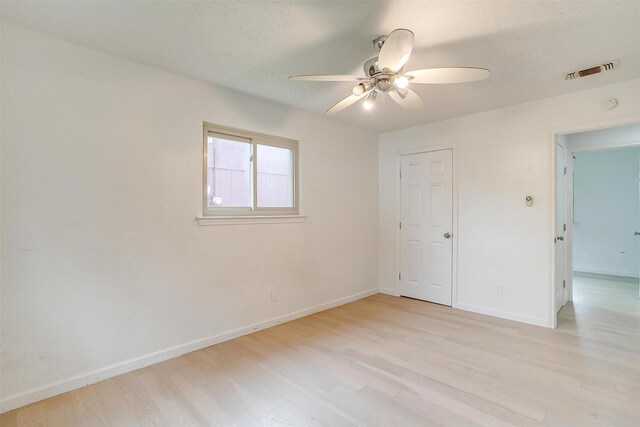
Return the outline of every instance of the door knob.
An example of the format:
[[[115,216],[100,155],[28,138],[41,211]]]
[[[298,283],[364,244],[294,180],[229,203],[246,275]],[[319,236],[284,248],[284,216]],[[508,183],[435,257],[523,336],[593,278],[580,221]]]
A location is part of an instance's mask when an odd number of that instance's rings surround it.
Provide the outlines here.
[[[635,231],[634,234],[634,236],[636,236],[640,235],[640,231]]]
[[[558,241],[562,241],[564,240],[564,236],[558,236],[557,239]]]
[[[447,239],[451,238],[451,233],[447,232],[445,234],[444,232],[444,237]]]

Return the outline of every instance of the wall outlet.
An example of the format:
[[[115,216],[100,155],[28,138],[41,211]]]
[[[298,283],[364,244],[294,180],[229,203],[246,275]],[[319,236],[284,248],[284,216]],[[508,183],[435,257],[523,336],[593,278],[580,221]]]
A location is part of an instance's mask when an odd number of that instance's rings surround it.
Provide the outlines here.
[[[498,284],[496,289],[496,293],[499,294],[503,294],[503,286],[502,284]]]
[[[278,299],[278,291],[276,290],[272,290],[270,294],[271,300],[271,302],[276,302]]]

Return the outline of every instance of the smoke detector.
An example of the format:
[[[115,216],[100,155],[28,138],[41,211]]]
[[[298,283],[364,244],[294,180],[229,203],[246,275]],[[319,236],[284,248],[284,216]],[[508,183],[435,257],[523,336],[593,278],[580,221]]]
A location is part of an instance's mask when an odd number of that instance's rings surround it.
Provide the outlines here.
[[[596,74],[607,71],[611,71],[620,67],[619,61],[617,58],[616,60],[581,70],[568,73],[565,76],[565,80],[571,80]]]

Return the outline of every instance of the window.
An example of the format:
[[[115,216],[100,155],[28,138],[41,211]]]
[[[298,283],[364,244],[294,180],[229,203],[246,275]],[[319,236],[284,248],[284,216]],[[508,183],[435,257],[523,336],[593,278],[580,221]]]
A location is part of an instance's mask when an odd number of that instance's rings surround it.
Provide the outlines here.
[[[233,216],[270,215],[294,215],[298,214],[297,175],[297,141],[245,131],[222,127],[205,123],[204,128],[204,207],[203,212],[205,216],[229,215]]]

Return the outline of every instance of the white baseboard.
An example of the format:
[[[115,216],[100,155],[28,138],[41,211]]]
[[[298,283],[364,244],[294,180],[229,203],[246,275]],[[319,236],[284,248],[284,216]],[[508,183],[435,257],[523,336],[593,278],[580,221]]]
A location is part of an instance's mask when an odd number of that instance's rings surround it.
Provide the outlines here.
[[[636,272],[625,272],[599,269],[583,268],[574,268],[573,272],[582,273],[597,274],[602,275],[622,277],[631,278],[640,278],[640,275]]]
[[[2,399],[0,403],[0,414],[62,393],[63,393],[119,375],[152,365],[194,351],[277,325],[367,297],[379,293],[379,289],[372,289],[345,297],[256,323],[249,326],[236,329],[210,337],[190,342],[124,361],[40,387]]]
[[[392,288],[381,288],[379,289],[379,293],[380,293],[393,296],[399,296],[399,294],[397,290]]]
[[[549,327],[548,320],[544,318],[538,318],[522,315],[515,313],[501,311],[484,307],[461,303],[457,303],[452,306],[458,309],[491,316],[538,326]]]

